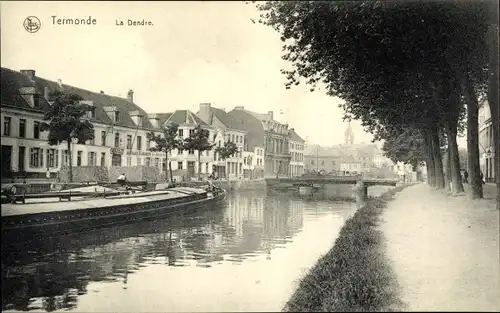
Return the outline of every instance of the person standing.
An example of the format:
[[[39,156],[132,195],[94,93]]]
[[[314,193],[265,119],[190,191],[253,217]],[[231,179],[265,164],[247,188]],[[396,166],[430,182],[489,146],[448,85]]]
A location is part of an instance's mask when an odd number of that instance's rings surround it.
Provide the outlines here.
[[[466,171],[465,170],[463,175],[464,183],[467,184],[468,184],[468,172]]]

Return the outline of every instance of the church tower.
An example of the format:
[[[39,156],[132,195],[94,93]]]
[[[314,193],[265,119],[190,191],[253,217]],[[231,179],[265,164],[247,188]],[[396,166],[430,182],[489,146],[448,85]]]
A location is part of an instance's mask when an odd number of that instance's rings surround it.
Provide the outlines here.
[[[351,127],[350,122],[348,122],[348,124],[347,129],[346,129],[344,134],[345,140],[345,145],[353,145],[354,141],[354,134]]]

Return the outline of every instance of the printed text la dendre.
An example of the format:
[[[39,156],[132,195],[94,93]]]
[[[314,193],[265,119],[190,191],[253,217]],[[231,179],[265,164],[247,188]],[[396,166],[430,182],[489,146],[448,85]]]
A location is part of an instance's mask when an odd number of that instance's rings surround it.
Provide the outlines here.
[[[95,17],[90,16],[83,18],[64,18],[56,16],[51,16],[53,25],[98,25],[98,21]],[[132,19],[123,19],[117,18],[115,24],[117,26],[153,26],[153,22],[143,19],[134,20]]]

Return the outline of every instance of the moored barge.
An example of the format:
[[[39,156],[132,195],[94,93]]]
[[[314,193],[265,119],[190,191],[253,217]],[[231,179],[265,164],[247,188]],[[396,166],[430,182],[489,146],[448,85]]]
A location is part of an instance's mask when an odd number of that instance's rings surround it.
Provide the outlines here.
[[[88,231],[98,227],[102,227],[168,216],[174,214],[186,213],[201,209],[208,209],[220,207],[226,199],[226,190],[214,187],[209,190],[185,187],[178,187],[163,190],[144,192],[128,195],[117,195],[104,198],[76,199],[72,201],[56,202],[40,202],[20,204],[3,204],[1,212],[2,220],[2,238],[9,240],[29,240],[34,236],[61,236],[71,233]]]

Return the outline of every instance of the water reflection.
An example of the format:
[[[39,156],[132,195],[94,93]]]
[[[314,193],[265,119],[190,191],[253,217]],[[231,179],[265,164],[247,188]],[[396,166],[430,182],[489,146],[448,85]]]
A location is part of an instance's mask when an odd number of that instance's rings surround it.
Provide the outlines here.
[[[97,230],[93,232],[61,238],[47,238],[41,242],[20,243],[2,242],[2,310],[44,310],[48,312],[59,310],[80,308],[78,303],[82,295],[89,295],[88,287],[90,283],[108,283],[119,284],[123,290],[129,288],[131,276],[146,268],[157,265],[191,271],[191,267],[211,268],[220,265],[239,265],[269,261],[276,249],[284,248],[296,238],[306,224],[328,215],[345,220],[353,213],[353,205],[318,201],[307,201],[285,197],[250,194],[229,195],[227,207],[197,213],[190,216],[176,216],[168,219]],[[146,285],[152,281],[134,282]],[[312,234],[319,237],[325,234]]]

